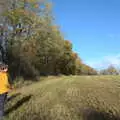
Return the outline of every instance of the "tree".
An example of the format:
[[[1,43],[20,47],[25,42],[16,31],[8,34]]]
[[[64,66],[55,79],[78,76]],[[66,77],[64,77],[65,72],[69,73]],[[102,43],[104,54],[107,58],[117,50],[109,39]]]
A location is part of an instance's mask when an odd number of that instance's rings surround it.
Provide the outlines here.
[[[70,41],[66,40],[64,41],[63,54],[62,55],[57,62],[58,63],[56,63],[59,69],[60,73],[67,75],[71,74],[75,74],[76,64],[75,63],[76,59],[76,55],[72,50],[72,45]]]
[[[15,1],[13,0],[11,10],[10,10],[4,14],[7,19],[9,22],[9,26],[11,29],[9,36],[8,47],[8,59],[9,59],[8,63],[11,69],[11,71],[17,67],[17,71],[15,71],[16,76],[17,75],[21,75],[21,73],[25,73],[26,68],[27,68],[32,71],[35,71],[35,64],[38,54],[38,52],[41,47],[40,48],[41,41],[45,41],[48,39],[49,35],[53,34],[51,28],[51,24],[52,24],[50,20],[51,19],[49,13],[50,8],[49,8],[47,3],[35,0],[17,0]],[[40,7],[37,6],[42,6],[42,10]],[[40,33],[41,31],[42,33],[42,34]],[[29,75],[31,75],[30,72]],[[44,5],[44,10],[43,8]]]
[[[106,69],[104,69],[100,71],[100,74],[105,75],[118,75],[119,74],[118,70],[113,66],[111,65]]]
[[[1,49],[3,61],[7,63],[8,63],[10,69],[9,69],[12,76],[35,77],[39,75],[56,75],[60,74],[71,75],[69,74],[75,75],[75,74],[79,75],[83,74],[87,75],[91,75],[96,74],[96,71],[92,68],[82,63],[82,61],[77,54],[72,49],[72,44],[69,40],[65,40],[63,35],[59,28],[55,23],[54,25],[54,21],[52,13],[51,5],[50,3],[46,1],[34,0],[4,0],[2,4],[4,4],[5,9],[2,9],[0,23],[1,21],[1,33],[2,41],[0,45],[2,45]]]
[[[80,65],[80,74],[83,75],[97,75],[98,74],[96,70],[93,68],[83,63]]]

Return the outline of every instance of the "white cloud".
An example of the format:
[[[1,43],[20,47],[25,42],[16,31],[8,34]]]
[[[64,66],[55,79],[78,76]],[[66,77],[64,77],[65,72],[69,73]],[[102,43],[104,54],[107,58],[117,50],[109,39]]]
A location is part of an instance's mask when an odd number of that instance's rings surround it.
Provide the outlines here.
[[[89,61],[85,63],[87,64],[94,68],[98,69],[102,69],[106,68],[110,65],[112,65],[116,67],[120,67],[120,54],[112,56],[106,56],[98,60],[93,61]]]

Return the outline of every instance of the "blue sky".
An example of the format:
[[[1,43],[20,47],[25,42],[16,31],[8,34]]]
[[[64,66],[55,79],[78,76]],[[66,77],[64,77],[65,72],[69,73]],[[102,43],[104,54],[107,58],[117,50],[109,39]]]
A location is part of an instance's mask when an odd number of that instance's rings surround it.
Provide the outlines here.
[[[96,68],[100,68],[107,67],[107,65],[112,64],[116,65],[116,66],[120,65],[119,59],[120,57],[120,0],[52,0],[53,4],[53,7],[54,15],[56,19],[56,23],[60,26],[63,33],[65,37],[65,39],[70,40],[73,44],[73,50],[79,54],[79,55],[85,63],[91,66]]]

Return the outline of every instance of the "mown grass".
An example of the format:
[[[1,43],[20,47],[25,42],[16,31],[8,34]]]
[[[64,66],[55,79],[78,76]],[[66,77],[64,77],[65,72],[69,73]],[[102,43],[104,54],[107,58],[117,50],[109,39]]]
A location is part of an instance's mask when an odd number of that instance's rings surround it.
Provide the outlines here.
[[[65,77],[67,76],[63,76],[61,77],[50,77],[46,78],[46,80],[39,82],[34,83],[23,87],[16,90],[11,93],[11,96],[16,96],[10,101],[8,101],[6,107],[6,120],[120,120],[120,76],[80,76],[71,76]]]

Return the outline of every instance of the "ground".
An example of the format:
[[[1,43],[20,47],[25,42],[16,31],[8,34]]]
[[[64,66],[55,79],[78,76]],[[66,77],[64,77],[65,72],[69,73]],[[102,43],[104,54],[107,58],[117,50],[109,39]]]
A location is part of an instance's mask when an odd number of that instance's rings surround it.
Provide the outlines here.
[[[13,97],[13,98],[7,102],[5,111],[6,113],[6,120],[120,120],[120,116],[119,118],[120,112],[120,76],[63,76],[61,77],[49,77],[44,80],[25,86],[14,91],[9,95]]]

